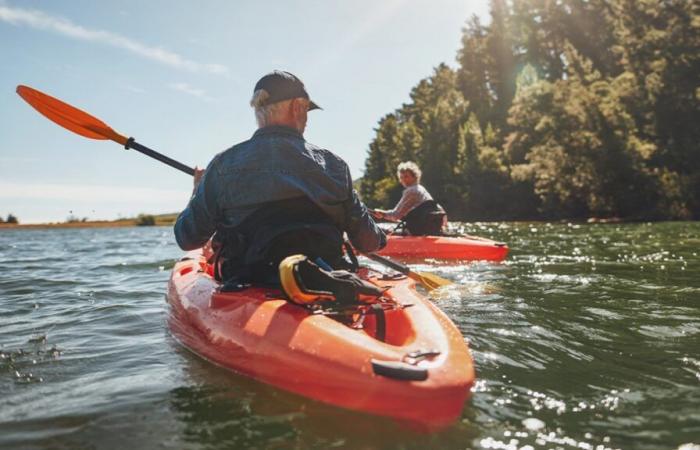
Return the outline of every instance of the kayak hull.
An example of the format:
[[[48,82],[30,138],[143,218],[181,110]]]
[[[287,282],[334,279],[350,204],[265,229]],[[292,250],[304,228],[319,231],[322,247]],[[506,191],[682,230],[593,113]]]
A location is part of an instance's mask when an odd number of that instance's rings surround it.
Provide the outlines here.
[[[326,315],[313,314],[310,310],[282,299],[281,292],[273,289],[255,287],[234,293],[217,293],[218,284],[208,273],[208,268],[200,253],[192,252],[175,265],[170,279],[167,298],[171,308],[169,324],[173,336],[186,347],[201,356],[222,366],[279,388],[335,406],[396,419],[419,430],[432,431],[448,426],[459,417],[475,378],[472,358],[464,339],[449,318],[416,291],[413,280],[381,280],[367,278],[383,286],[392,286],[386,294],[407,307],[385,312],[386,336],[383,342],[376,338],[377,321],[373,315],[366,315],[363,329],[354,329]],[[409,380],[378,374],[375,364],[396,364],[427,373],[425,380]],[[413,351],[439,351],[436,355],[415,362],[407,356]]]
[[[483,238],[470,236],[453,237],[449,236],[416,236],[390,235],[386,247],[379,251],[380,255],[391,257],[398,257],[412,259],[425,259],[429,258],[436,259],[473,261],[477,260],[490,261],[502,261],[507,255],[509,250],[506,244]]]

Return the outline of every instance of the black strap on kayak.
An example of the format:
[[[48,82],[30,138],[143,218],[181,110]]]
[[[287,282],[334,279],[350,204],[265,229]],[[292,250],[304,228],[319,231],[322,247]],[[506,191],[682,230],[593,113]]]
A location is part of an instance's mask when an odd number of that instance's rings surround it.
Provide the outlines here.
[[[221,265],[223,261],[222,260],[221,255],[222,253],[221,248],[218,248],[215,253],[213,260],[214,276],[215,280],[220,281],[224,280],[223,279],[221,271]]]
[[[359,268],[359,262],[357,257],[352,246],[348,240],[344,240],[343,245],[345,252],[350,260],[351,266],[351,272],[358,272]]]
[[[386,342],[386,311],[401,309],[412,306],[412,304],[401,305],[391,302],[379,302],[368,305],[338,305],[326,303],[307,304],[306,308],[313,314],[334,317],[351,328],[359,330],[364,329],[364,320],[370,314],[375,316],[375,339]]]
[[[371,305],[371,310],[375,317],[376,328],[375,333],[377,339],[385,343],[386,335],[386,319],[385,312],[382,305],[379,303],[375,303]]]
[[[390,234],[407,234],[405,229],[406,227],[406,222],[402,220],[400,220],[393,230],[391,230]]]

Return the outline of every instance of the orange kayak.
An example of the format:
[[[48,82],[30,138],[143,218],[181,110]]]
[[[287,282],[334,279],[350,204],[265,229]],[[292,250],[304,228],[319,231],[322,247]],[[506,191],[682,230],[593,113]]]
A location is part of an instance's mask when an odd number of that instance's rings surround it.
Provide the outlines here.
[[[219,284],[211,276],[211,270],[199,250],[189,253],[174,266],[169,283],[167,298],[170,305],[169,325],[173,336],[183,345],[202,357],[234,371],[285,390],[329,404],[371,414],[393,418],[422,431],[432,431],[448,426],[459,417],[475,379],[472,357],[462,335],[446,315],[416,291],[414,281],[408,278],[389,278],[368,269],[361,269],[360,275],[365,279],[389,289],[381,306],[361,305],[344,320],[330,312],[298,305],[285,300],[281,291],[271,288],[253,287],[237,292],[218,292]]]
[[[427,258],[453,260],[469,260],[502,261],[506,256],[509,250],[506,244],[488,239],[474,236],[461,236],[457,237],[445,236],[419,236],[389,235],[387,246],[377,253],[384,256],[421,259]]]

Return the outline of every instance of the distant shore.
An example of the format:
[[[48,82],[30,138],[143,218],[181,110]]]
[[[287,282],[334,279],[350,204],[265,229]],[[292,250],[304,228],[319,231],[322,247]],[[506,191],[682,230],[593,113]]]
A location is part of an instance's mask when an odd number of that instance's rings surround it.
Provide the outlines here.
[[[134,218],[124,218],[113,220],[80,220],[61,222],[57,222],[34,224],[17,224],[4,222],[0,222],[0,230],[5,229],[34,229],[57,228],[98,228],[121,227],[152,226],[173,226],[177,218],[178,214],[172,213],[170,214],[150,215],[142,214]],[[622,219],[617,217],[601,218],[592,217],[587,219],[562,219],[554,222],[573,222],[581,224],[617,224],[626,223],[649,222],[645,220]],[[546,220],[506,220],[503,222],[549,222]]]
[[[112,220],[79,220],[63,222],[57,222],[33,224],[12,223],[0,222],[0,230],[5,229],[33,229],[56,228],[98,228],[121,227],[150,226],[172,226],[177,218],[177,214],[148,215],[144,214],[134,218],[127,218]]]

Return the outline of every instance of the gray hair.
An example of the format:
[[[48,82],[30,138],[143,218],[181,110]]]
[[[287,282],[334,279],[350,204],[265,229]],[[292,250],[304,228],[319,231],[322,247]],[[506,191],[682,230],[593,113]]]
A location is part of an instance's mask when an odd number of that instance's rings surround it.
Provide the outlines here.
[[[397,176],[400,176],[400,172],[407,171],[412,172],[418,182],[420,181],[422,174],[421,170],[417,164],[411,161],[406,161],[400,163],[397,168]]]
[[[286,106],[290,100],[288,100],[267,104],[270,95],[265,89],[260,89],[255,91],[251,100],[250,104],[254,109],[257,123],[260,128],[267,126],[273,117],[274,118],[278,112]]]

